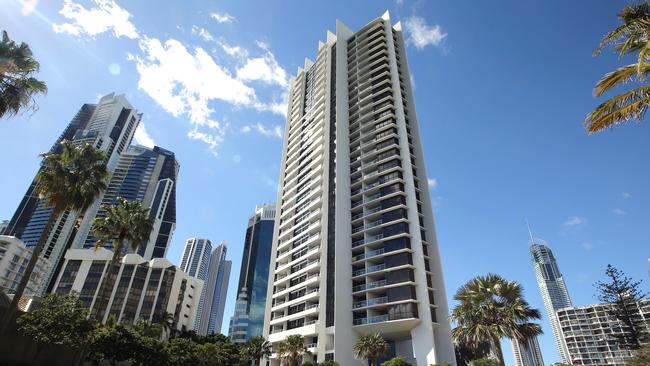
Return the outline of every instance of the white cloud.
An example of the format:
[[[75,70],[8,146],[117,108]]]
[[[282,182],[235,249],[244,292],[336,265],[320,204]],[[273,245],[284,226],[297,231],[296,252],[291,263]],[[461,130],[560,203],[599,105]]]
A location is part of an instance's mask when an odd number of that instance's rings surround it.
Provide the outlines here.
[[[587,223],[587,219],[583,217],[575,216],[569,216],[562,225],[564,227],[574,227],[583,225]]]
[[[421,49],[429,45],[439,46],[444,39],[446,38],[447,34],[443,32],[441,27],[438,25],[428,26],[423,18],[413,15],[404,21],[405,30],[407,37],[407,41],[416,46],[416,48]]]
[[[210,151],[213,155],[217,156],[217,148],[222,141],[223,143],[223,131],[218,131],[215,133],[209,133],[198,131],[198,128],[195,127],[194,129],[189,131],[187,135],[190,139],[201,141],[207,145]]]
[[[236,56],[244,58],[248,57],[248,51],[242,47],[229,45],[228,43],[222,40],[218,41],[218,42],[221,47],[228,55],[232,56]]]
[[[623,192],[622,195],[624,199],[628,199],[631,198],[631,194],[627,192]]]
[[[232,22],[236,20],[233,16],[227,13],[220,14],[215,12],[214,12],[210,14],[210,17],[214,19],[219,23],[228,23]]]
[[[435,190],[438,186],[438,184],[437,179],[433,178],[428,178],[427,180],[430,190]]]
[[[211,33],[206,29],[195,25],[193,25],[192,28],[192,34],[198,35],[199,36],[204,40],[210,42],[208,41],[213,41],[215,40]]]
[[[149,148],[153,148],[155,145],[155,143],[153,139],[149,134],[146,129],[145,123],[141,122],[140,123],[135,131],[134,136],[135,143]]]
[[[92,37],[108,31],[112,31],[113,35],[118,38],[123,36],[132,39],[140,37],[134,24],[130,22],[131,14],[126,10],[122,8],[113,0],[92,0],[97,7],[88,9],[72,0],[65,0],[62,8],[59,12],[62,16],[69,20],[69,22],[60,24],[53,24],[53,30],[58,33],[66,33],[75,36],[82,36],[86,35]]]
[[[261,81],[270,84],[275,84],[284,88],[288,87],[288,79],[286,71],[278,64],[273,54],[267,50],[262,57],[253,58],[249,58],[243,66],[237,70],[237,79],[245,81]]]
[[[270,137],[280,138],[281,139],[283,135],[283,131],[281,126],[276,125],[271,128],[267,128],[267,127],[258,122],[257,124],[244,126],[240,129],[240,132],[245,133],[252,132],[250,131],[255,131],[265,136]]]
[[[616,208],[612,210],[613,215],[622,216],[627,214],[627,212],[620,208]]]

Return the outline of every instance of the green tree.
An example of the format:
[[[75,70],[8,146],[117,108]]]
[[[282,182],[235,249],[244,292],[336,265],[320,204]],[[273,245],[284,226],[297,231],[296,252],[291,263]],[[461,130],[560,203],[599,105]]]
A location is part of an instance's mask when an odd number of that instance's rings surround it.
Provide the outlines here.
[[[411,366],[411,364],[405,361],[400,355],[382,363],[381,366]]]
[[[324,361],[317,364],[317,366],[340,366],[337,362],[333,361],[332,361],[326,360],[328,361]]]
[[[472,347],[457,342],[454,344],[455,350],[455,356],[458,366],[465,366],[469,365],[471,361],[477,359],[481,358],[488,357],[490,353],[490,342],[482,342],[472,346]]]
[[[259,366],[262,358],[269,358],[272,352],[272,347],[271,343],[266,340],[263,336],[254,336],[249,339],[244,345],[241,350],[242,358],[248,361],[253,361],[255,366]]]
[[[474,359],[476,360],[471,361],[469,365],[472,366],[498,366],[500,362],[496,359],[488,357],[483,357],[485,358]]]
[[[493,274],[475,277],[457,291],[454,298],[458,303],[452,311],[451,316],[458,326],[451,331],[456,342],[474,348],[489,341],[496,354],[499,365],[503,366],[504,362],[500,342],[501,338],[505,337],[514,340],[523,341],[542,333],[541,327],[529,320],[542,318],[539,310],[531,308],[523,296],[523,287],[516,282],[509,281],[500,276]]]
[[[19,113],[21,109],[30,109],[34,112],[38,107],[35,101],[35,96],[39,94],[43,94],[47,92],[47,87],[45,83],[35,78],[35,74],[39,71],[40,65],[33,57],[30,47],[25,42],[18,45],[14,41],[10,39],[6,31],[3,31],[2,38],[0,42],[0,118],[6,115],[10,116],[14,116]]]
[[[635,352],[635,356],[626,362],[625,366],[646,366],[650,365],[650,344],[648,344],[634,351]]]
[[[598,292],[597,297],[602,303],[611,304],[608,312],[622,323],[622,333],[610,334],[622,348],[629,349],[639,349],[641,345],[650,340],[650,336],[647,330],[647,326],[639,316],[638,302],[645,297],[645,293],[641,291],[639,287],[642,281],[635,281],[626,276],[624,272],[614,267],[611,264],[607,266],[605,273],[608,279],[608,282],[598,281],[595,285]]]
[[[352,350],[355,358],[361,360],[367,360],[369,366],[376,366],[379,357],[387,353],[388,349],[388,344],[382,336],[378,333],[374,333],[370,334],[367,334],[360,336],[353,346]]]
[[[182,338],[173,338],[166,342],[164,348],[167,355],[167,366],[196,366],[200,361],[198,358],[197,344],[188,339]]]
[[[235,346],[231,344],[230,346],[226,343],[206,343],[202,344],[198,344],[195,349],[197,359],[199,360],[198,365],[201,366],[209,366],[222,365],[235,366],[240,365],[241,361]]]
[[[143,319],[139,319],[133,326],[132,324],[132,329],[137,332],[140,336],[158,339],[161,337],[162,332],[162,328],[161,324],[157,323],[147,320]]]
[[[34,341],[38,347],[35,356],[35,360],[43,349],[52,345],[61,345],[73,350],[82,349],[87,343],[91,334],[95,328],[95,323],[88,319],[88,312],[81,302],[77,293],[73,292],[68,294],[49,294],[45,296],[39,308],[18,318],[19,331]]]
[[[22,296],[49,235],[54,224],[65,210],[82,212],[86,210],[106,187],[106,183],[109,175],[105,163],[105,157],[103,152],[88,144],[78,147],[68,141],[62,141],[58,152],[44,153],[42,165],[35,179],[36,185],[36,190],[44,204],[51,208],[51,213],[40,236],[19,284],[15,292],[10,306],[5,313],[0,334],[4,334],[15,315],[19,301]]]
[[[107,214],[97,217],[93,220],[92,233],[99,239],[95,244],[95,250],[111,242],[113,254],[108,269],[108,274],[103,277],[99,290],[98,304],[94,306],[91,314],[98,320],[102,320],[108,304],[110,292],[114,285],[115,279],[119,270],[119,261],[127,246],[134,251],[141,245],[148,241],[152,229],[152,225],[149,215],[149,210],[142,206],[142,202],[135,200],[131,201],[118,197],[116,205],[102,205],[102,209]]]
[[[277,353],[280,359],[284,362],[286,366],[296,366],[300,364],[304,355],[310,353],[307,349],[304,344],[304,338],[300,335],[291,335],[287,337],[287,339],[278,343],[277,348]]]
[[[620,58],[630,55],[635,55],[636,62],[619,68],[604,75],[594,88],[594,96],[601,96],[609,90],[630,82],[640,85],[630,90],[614,96],[597,107],[588,115],[584,123],[589,134],[595,133],[633,119],[642,120],[650,102],[650,86],[644,82],[650,73],[650,39],[648,35],[650,31],[650,4],[647,0],[639,3],[626,5],[618,16],[623,23],[605,35],[594,54],[598,55],[605,47],[611,47],[617,52]]]
[[[97,363],[101,361],[106,361],[113,365],[119,362],[132,361],[137,355],[140,349],[139,345],[141,338],[137,332],[130,327],[124,325],[116,322],[116,324],[104,325],[98,328],[96,332],[92,335],[88,351],[88,358]]]

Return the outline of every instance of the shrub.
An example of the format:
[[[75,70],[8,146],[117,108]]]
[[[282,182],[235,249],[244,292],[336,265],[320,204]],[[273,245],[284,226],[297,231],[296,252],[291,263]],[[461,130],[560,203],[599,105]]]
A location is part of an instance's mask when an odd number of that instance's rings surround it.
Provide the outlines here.
[[[493,358],[485,357],[486,358],[482,358],[474,360],[470,362],[470,366],[497,366],[499,365],[497,360]]]
[[[386,361],[381,364],[381,366],[411,366],[411,364],[410,364],[403,359],[402,357],[398,356],[396,357],[395,357],[390,360]]]

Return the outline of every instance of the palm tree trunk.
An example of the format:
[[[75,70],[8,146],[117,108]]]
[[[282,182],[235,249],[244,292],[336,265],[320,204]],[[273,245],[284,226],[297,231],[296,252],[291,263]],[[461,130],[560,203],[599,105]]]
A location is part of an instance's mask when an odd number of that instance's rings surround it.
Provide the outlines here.
[[[500,341],[500,339],[496,339],[494,340],[493,341],[493,348],[496,355],[499,366],[505,366],[502,349]]]
[[[36,246],[33,250],[30,260],[24,272],[20,282],[14,294],[14,296],[10,305],[7,309],[1,325],[0,326],[0,335],[4,334],[7,332],[9,325],[12,321],[18,308],[18,303],[23,295],[37,262],[49,236],[51,230],[63,209],[55,206],[40,236]]]
[[[108,307],[110,300],[109,298],[112,291],[109,291],[115,286],[110,286],[110,278],[112,274],[114,268],[118,268],[119,273],[119,268],[115,265],[119,262],[120,253],[116,250],[113,255],[108,268],[105,275],[102,280],[99,291],[98,303],[96,306],[95,318],[101,322],[104,317],[109,310]]]

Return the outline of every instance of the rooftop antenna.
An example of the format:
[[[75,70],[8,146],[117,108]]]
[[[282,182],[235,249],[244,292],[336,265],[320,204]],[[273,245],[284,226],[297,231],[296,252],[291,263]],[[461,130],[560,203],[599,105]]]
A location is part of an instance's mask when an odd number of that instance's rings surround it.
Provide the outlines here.
[[[528,222],[527,218],[525,219],[527,226],[531,242],[531,244],[535,244],[531,229],[529,222]]]

